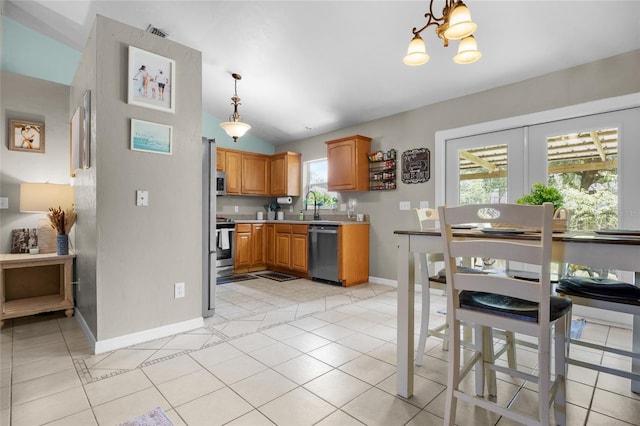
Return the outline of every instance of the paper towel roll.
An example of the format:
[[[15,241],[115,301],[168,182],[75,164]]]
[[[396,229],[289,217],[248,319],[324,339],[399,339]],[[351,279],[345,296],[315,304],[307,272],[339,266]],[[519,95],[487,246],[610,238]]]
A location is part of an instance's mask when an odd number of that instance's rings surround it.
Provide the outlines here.
[[[277,199],[277,203],[283,205],[289,205],[293,203],[292,197],[278,197]]]

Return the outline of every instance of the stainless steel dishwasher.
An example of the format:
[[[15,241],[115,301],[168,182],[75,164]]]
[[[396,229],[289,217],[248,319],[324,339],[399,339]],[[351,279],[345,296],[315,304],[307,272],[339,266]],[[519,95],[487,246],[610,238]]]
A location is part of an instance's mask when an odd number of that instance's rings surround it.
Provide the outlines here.
[[[338,225],[318,225],[310,225],[308,229],[309,239],[308,264],[308,270],[309,274],[314,280],[341,285],[338,274]]]

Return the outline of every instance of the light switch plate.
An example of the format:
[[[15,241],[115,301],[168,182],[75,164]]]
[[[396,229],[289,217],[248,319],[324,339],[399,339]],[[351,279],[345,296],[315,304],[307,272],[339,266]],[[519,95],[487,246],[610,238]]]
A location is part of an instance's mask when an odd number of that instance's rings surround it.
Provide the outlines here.
[[[399,204],[399,209],[402,210],[410,210],[411,208],[411,202],[409,201],[401,201]]]
[[[185,285],[184,281],[179,283],[175,283],[174,286],[174,296],[176,299],[185,297]]]
[[[144,190],[137,190],[136,193],[136,206],[148,206],[148,191]]]
[[[0,197],[0,209],[8,209],[8,197]]]
[[[429,207],[429,202],[427,201],[420,201],[419,208],[422,209],[428,209]]]

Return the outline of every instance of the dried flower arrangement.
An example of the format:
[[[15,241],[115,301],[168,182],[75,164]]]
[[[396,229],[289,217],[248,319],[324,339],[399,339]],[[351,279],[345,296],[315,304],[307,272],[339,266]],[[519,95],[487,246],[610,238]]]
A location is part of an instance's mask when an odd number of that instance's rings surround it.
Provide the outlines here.
[[[51,223],[51,227],[56,230],[58,235],[68,235],[71,228],[74,224],[76,219],[76,212],[72,209],[65,212],[59,207],[57,208],[50,208],[49,211],[48,216]]]

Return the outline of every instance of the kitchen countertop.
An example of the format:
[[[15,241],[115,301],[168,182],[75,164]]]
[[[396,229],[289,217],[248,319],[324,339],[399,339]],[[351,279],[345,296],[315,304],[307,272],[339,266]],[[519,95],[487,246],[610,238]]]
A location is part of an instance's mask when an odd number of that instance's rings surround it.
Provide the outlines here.
[[[263,223],[286,224],[295,224],[318,225],[368,225],[370,222],[361,222],[345,220],[322,220],[324,219],[316,220],[291,220],[287,219],[281,220],[268,220],[246,219],[233,219],[233,222],[238,223]]]

